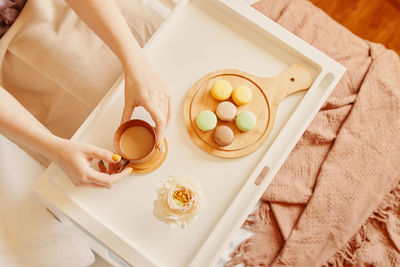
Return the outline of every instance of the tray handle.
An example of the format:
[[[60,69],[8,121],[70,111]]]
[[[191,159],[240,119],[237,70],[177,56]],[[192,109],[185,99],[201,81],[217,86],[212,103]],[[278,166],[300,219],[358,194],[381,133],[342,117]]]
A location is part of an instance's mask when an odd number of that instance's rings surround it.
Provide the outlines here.
[[[312,80],[311,76],[309,72],[306,68],[299,64],[293,64],[283,72],[277,76],[279,83],[278,87],[281,88],[280,92],[278,99],[279,102],[283,100],[286,97],[297,92],[309,89],[312,84]]]
[[[254,184],[258,186],[259,185],[261,184],[266,176],[270,169],[268,166],[264,166],[264,167],[261,171],[260,173],[254,181]]]

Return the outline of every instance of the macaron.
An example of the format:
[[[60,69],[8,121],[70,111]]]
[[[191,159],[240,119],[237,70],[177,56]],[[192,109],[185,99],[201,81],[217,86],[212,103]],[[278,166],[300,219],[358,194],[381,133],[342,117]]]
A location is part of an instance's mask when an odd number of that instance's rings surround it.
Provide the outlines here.
[[[232,88],[231,84],[227,81],[222,79],[218,80],[213,84],[213,85],[211,89],[211,93],[214,98],[219,101],[223,101],[228,99],[231,97],[232,93]]]
[[[249,87],[243,85],[239,85],[241,86],[236,87],[233,92],[232,95],[232,100],[233,100],[235,104],[239,106],[248,104],[251,101],[252,97],[252,93]]]
[[[203,131],[209,131],[215,128],[217,124],[217,118],[215,114],[211,111],[209,110],[206,110],[202,111],[198,114],[196,119],[196,123],[199,129]]]
[[[213,133],[213,138],[216,144],[217,144],[220,146],[226,146],[232,143],[232,142],[234,138],[234,134],[231,128],[227,126],[223,125],[219,125],[221,126],[216,127]]]
[[[237,110],[235,105],[228,101],[224,101],[224,102],[219,103],[216,110],[216,114],[218,118],[222,121],[229,122],[234,120],[235,119]]]
[[[253,112],[246,110],[244,110],[239,113],[236,118],[236,125],[240,131],[246,132],[252,130],[256,125],[257,120],[255,115]]]

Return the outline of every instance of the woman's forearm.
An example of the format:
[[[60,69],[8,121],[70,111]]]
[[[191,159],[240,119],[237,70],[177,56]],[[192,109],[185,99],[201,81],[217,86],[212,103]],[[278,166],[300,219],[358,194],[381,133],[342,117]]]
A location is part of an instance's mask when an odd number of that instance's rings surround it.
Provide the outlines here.
[[[65,0],[80,18],[110,47],[120,60],[123,66],[125,77],[124,83],[125,89],[124,107],[121,122],[123,123],[130,119],[136,106],[142,106],[148,111],[156,125],[157,145],[162,150],[165,131],[171,116],[171,101],[165,85],[150,64],[146,57],[130,30],[123,16],[114,0]]]
[[[120,60],[125,70],[129,69],[133,71],[140,71],[140,65],[147,60],[133,35],[130,30],[123,16],[114,0],[65,0],[75,12],[114,52]]]
[[[115,183],[132,172],[132,168],[127,168],[119,173],[111,175],[99,172],[94,169],[90,165],[93,159],[103,160],[105,162],[114,163],[119,161],[121,157],[112,153],[112,152],[92,145],[75,142],[55,136],[34,117],[12,96],[7,91],[0,87],[0,133],[13,140],[26,145],[47,157],[56,163],[72,181],[77,186],[83,185],[109,188]]]
[[[1,134],[13,140],[24,144],[28,146],[49,158],[53,158],[55,155],[56,147],[61,139],[54,135],[46,128],[31,114],[11,95],[4,89],[0,87],[0,134]]]

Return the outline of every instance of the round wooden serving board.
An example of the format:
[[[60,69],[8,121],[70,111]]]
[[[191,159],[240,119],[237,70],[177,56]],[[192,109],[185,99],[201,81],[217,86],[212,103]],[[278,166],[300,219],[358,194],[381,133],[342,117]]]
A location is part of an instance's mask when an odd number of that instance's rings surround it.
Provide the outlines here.
[[[186,127],[192,139],[200,148],[213,155],[225,158],[237,158],[250,154],[259,148],[267,139],[272,129],[276,115],[276,111],[281,101],[287,96],[296,92],[308,89],[312,83],[312,79],[309,73],[305,68],[298,64],[294,64],[277,76],[269,78],[256,76],[239,70],[227,69],[212,72],[204,76],[194,84],[187,94],[184,105],[184,119]],[[227,125],[233,130],[235,137],[233,142],[227,146],[220,146],[215,143],[212,136],[214,131],[203,132],[196,126],[196,118],[199,112],[206,110],[210,110],[215,113],[217,105],[221,102],[212,97],[210,92],[213,84],[220,79],[228,80],[234,89],[240,85],[244,85],[250,88],[253,94],[253,98],[249,104],[242,106],[237,106],[238,113],[243,110],[248,110],[253,112],[257,118],[257,123],[255,128],[248,132],[242,132],[236,127],[235,122],[222,122],[219,119],[217,125]]]

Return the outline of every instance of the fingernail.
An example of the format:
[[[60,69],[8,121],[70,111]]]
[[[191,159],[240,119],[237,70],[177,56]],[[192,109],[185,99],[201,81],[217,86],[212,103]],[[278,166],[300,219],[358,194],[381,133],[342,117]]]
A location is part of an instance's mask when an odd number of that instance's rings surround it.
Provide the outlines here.
[[[128,174],[131,174],[133,169],[130,167],[128,167]]]
[[[121,156],[116,154],[114,154],[113,153],[112,158],[115,162],[119,162],[121,158]]]

